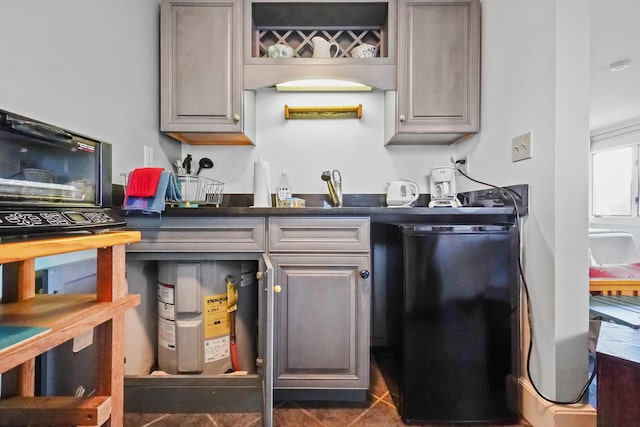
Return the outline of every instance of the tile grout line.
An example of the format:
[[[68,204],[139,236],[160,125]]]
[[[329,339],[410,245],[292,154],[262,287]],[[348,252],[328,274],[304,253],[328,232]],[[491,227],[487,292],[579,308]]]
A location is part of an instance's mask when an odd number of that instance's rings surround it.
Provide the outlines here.
[[[311,413],[309,412],[294,401],[290,401],[290,403],[298,409],[302,411],[302,413],[303,413],[311,418],[317,422],[322,426],[325,427],[329,427],[324,423],[317,418]]]
[[[354,425],[357,422],[361,419],[375,406],[390,392],[388,391],[381,396],[382,397],[377,397],[371,393],[370,394],[375,397],[376,397],[376,400],[365,410],[357,417],[350,423],[349,423],[347,427]]]
[[[384,396],[380,399],[382,403],[391,407],[397,410],[397,406],[396,406],[394,401],[390,394],[390,391],[387,391]],[[386,402],[388,401],[382,399],[387,396],[388,394],[391,398],[391,402]]]
[[[207,413],[206,416],[213,424],[213,425],[217,427],[218,425],[219,424],[215,421],[211,415]]]
[[[146,427],[150,426],[163,419],[168,417],[170,415],[168,414],[162,414],[162,415],[152,421],[151,421],[147,423],[140,427]]]

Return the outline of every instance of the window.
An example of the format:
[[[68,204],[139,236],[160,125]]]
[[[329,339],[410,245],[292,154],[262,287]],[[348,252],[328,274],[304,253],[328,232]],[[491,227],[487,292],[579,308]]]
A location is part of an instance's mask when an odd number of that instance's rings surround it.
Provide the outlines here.
[[[609,127],[593,131],[590,137],[591,147],[590,171],[591,175],[590,195],[591,199],[591,216],[596,217],[604,217],[612,219],[615,223],[619,220],[630,219],[635,223],[640,217],[639,203],[640,197],[640,174],[639,170],[640,148],[640,117]]]
[[[636,172],[638,145],[597,152],[592,155],[592,197],[593,203],[592,210],[594,216],[637,216],[637,185],[632,184],[638,180],[634,178]]]

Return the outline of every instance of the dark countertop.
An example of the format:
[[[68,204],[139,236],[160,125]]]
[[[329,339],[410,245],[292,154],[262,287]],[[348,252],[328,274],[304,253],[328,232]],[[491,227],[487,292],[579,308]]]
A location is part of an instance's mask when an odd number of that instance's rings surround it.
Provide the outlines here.
[[[383,220],[387,222],[421,220],[443,222],[466,220],[474,221],[483,217],[486,221],[486,216],[494,216],[505,222],[511,222],[515,216],[513,207],[471,207],[453,208],[443,207],[435,208],[421,207],[399,208],[377,207],[345,207],[335,208],[331,207],[325,208],[319,207],[297,208],[263,208],[241,207],[223,207],[201,206],[196,208],[167,208],[161,216],[174,217],[219,217],[260,216],[264,217],[277,216],[368,216],[375,220]],[[127,215],[144,216],[139,213],[130,213]]]
[[[345,195],[345,207],[329,207],[325,200],[326,195],[302,195],[307,201],[307,208],[280,208],[250,207],[252,200],[251,195],[225,195],[222,206],[202,205],[195,207],[173,207],[168,203],[164,212],[160,215],[155,214],[149,215],[137,211],[123,212],[123,216],[138,217],[237,217],[258,216],[262,217],[279,216],[370,216],[373,222],[404,222],[408,223],[421,222],[448,223],[453,222],[479,223],[489,221],[503,223],[513,223],[516,216],[512,201],[508,197],[502,196],[494,188],[463,194],[461,198],[468,205],[460,208],[444,207],[433,208],[425,207],[428,203],[428,195],[422,195],[418,202],[418,206],[403,208],[389,208],[384,205],[384,195]],[[528,214],[528,187],[524,185],[510,187],[520,195],[518,210],[520,217]]]

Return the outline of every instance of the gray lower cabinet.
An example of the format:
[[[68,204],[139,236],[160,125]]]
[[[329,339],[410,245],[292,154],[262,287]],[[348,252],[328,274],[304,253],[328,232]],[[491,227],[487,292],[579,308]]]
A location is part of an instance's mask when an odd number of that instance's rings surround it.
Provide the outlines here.
[[[133,216],[127,218],[127,227],[141,231],[143,240],[127,245],[126,264],[128,292],[139,294],[142,302],[125,320],[125,411],[143,413],[263,412],[263,426],[270,427],[273,423],[273,325],[274,277],[272,264],[266,254],[266,220],[262,217],[179,217]],[[235,279],[238,286],[237,309],[234,316],[234,327],[240,375],[227,375],[227,368],[231,366],[230,344],[231,318],[221,317],[219,303],[227,294],[227,278]],[[154,371],[162,371],[163,375],[156,375]]]
[[[364,399],[369,385],[370,287],[369,218],[288,218],[276,217],[269,220],[269,256],[273,264],[277,292],[274,307],[275,337],[274,350],[274,384],[276,396],[291,399],[321,399],[325,397],[333,399],[358,400]]]
[[[479,0],[398,0],[398,52],[404,52],[398,57],[397,74],[397,92],[386,92],[385,109],[387,116],[385,131],[388,144],[448,144],[479,131],[480,107],[480,34],[481,21]]]
[[[161,130],[182,142],[194,144],[212,144],[247,145],[252,144],[253,120],[255,109],[253,92],[244,93],[242,87],[242,0],[161,0]]]
[[[264,411],[264,426],[272,425],[273,398],[299,399],[365,400],[369,384],[370,301],[371,297],[370,261],[370,230],[368,217],[168,217],[128,217],[128,227],[142,231],[142,240],[127,246],[126,268],[129,291],[141,295],[141,303],[127,320],[125,376],[126,412],[243,412]],[[180,331],[192,331],[208,323],[209,297],[226,292],[226,279],[230,275],[240,282],[236,322],[238,355],[241,371],[247,371],[247,375],[226,375],[217,363],[228,363],[212,357],[206,342],[215,335],[206,332],[183,336],[190,344],[181,338]],[[201,368],[182,370],[178,355],[186,351],[189,356],[203,355]],[[165,370],[168,375],[152,375],[155,369]]]

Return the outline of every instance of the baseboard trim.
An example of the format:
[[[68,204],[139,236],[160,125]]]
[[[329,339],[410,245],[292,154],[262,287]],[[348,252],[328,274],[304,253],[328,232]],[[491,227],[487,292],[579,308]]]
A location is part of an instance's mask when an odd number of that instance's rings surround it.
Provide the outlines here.
[[[523,418],[533,426],[538,427],[597,427],[596,409],[588,404],[558,405],[550,403],[540,397],[532,386],[529,380],[521,377],[519,381],[521,396],[520,410]]]

